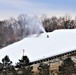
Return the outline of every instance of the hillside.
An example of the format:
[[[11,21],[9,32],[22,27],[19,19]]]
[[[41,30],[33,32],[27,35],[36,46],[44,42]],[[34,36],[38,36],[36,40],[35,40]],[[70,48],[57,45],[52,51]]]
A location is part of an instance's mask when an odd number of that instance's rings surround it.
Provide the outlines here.
[[[39,35],[35,34],[36,35],[32,35],[28,37],[23,39],[23,40],[20,41],[10,45],[1,49],[0,50],[0,60],[6,55],[8,55],[13,62],[16,63],[18,60],[19,59],[21,58],[23,54],[23,50],[25,50],[25,56],[26,54],[29,58],[31,62],[36,60],[51,56],[53,56],[63,53],[71,51],[75,49],[76,49],[76,29],[71,29],[65,30],[61,29],[63,30],[56,30],[52,32],[47,33],[43,33]],[[46,36],[48,35],[49,37]]]
[[[51,32],[58,29],[75,29],[76,27],[76,20],[74,19],[71,20],[70,18],[70,21],[68,15],[64,16],[64,19],[62,16],[59,18],[58,18],[55,16],[49,17],[45,17],[45,19],[42,15],[42,17],[34,16],[30,16],[26,14],[21,14],[16,18],[14,18],[12,17],[6,20],[0,21],[0,48],[2,48],[6,46],[21,40],[28,36],[33,34],[37,34],[44,33],[46,31],[47,32]],[[67,16],[67,20],[66,18]]]
[[[4,47],[8,45],[21,40],[29,35],[35,34],[39,34],[45,32],[44,26],[43,28],[41,21],[40,23],[39,19],[33,16],[29,16],[25,14],[22,15],[19,15],[17,19],[13,18],[11,18],[8,20],[6,20],[0,21],[0,48]]]

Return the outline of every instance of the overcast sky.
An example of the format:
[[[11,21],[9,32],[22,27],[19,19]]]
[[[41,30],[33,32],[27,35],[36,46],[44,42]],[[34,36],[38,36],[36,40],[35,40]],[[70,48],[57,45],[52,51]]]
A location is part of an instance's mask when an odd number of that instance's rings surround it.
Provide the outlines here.
[[[72,16],[76,15],[76,0],[0,0],[0,19],[6,19],[10,17],[16,17],[20,14],[36,15],[48,14],[46,15],[50,16],[56,16],[54,15],[58,16],[61,16],[62,14],[62,16],[66,14],[67,13],[71,15]]]

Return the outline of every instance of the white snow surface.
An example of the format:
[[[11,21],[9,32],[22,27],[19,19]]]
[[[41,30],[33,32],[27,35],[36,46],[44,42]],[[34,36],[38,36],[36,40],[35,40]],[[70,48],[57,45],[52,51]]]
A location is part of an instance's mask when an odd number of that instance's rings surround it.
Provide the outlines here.
[[[74,51],[72,50],[76,49],[76,29],[70,29],[66,30],[62,29],[60,30],[56,30],[52,32],[47,33],[43,33],[38,36],[39,35],[32,35],[28,37],[23,39],[23,40],[20,41],[10,45],[1,49],[0,50],[0,60],[6,55],[8,55],[11,60],[15,63],[18,62],[18,59],[22,59],[21,58],[23,54],[23,48],[25,51],[25,55],[27,55],[30,61],[30,62],[41,59],[53,56],[64,53],[71,51]],[[47,35],[49,35],[49,38],[47,38]]]

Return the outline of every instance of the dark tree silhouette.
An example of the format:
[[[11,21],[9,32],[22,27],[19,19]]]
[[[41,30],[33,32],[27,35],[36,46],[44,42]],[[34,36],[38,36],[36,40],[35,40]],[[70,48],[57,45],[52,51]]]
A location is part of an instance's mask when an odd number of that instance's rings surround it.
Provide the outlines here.
[[[16,67],[20,69],[22,72],[22,74],[20,75],[32,75],[34,73],[32,71],[33,67],[29,65],[29,61],[30,62],[28,57],[26,56],[22,56],[22,57],[16,65]]]
[[[39,75],[49,75],[49,65],[44,63],[41,63],[38,68],[39,71]]]
[[[3,75],[7,75],[11,73],[14,74],[16,74],[15,68],[12,64],[12,61],[8,58],[10,57],[6,55],[2,60],[2,64],[1,62],[2,67],[2,71]]]
[[[59,66],[59,74],[57,75],[75,75],[76,73],[75,74],[76,70],[75,65],[73,61],[72,62],[71,58],[66,58],[63,62],[61,66]]]
[[[22,56],[22,60],[21,58],[19,61],[20,66],[25,66],[29,64],[29,62],[30,62],[28,57],[26,56]]]
[[[9,56],[6,55],[2,60],[4,68],[8,68],[12,63],[12,61],[10,61]]]

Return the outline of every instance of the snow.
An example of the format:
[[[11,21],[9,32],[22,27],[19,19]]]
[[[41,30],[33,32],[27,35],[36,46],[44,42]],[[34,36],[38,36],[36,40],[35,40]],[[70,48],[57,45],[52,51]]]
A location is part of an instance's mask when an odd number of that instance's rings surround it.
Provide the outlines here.
[[[25,14],[23,14],[18,17],[18,21],[19,21],[23,30],[23,38],[26,36],[34,34],[39,34],[45,32],[44,27],[43,28],[41,21],[40,23],[39,19],[33,16],[29,16]]]
[[[41,59],[48,57],[54,56],[60,54],[75,50],[76,48],[76,29],[70,29],[64,30],[66,29],[62,29],[60,30],[56,30],[52,32],[47,33],[43,33],[39,35],[35,34],[36,35],[32,35],[28,37],[23,39],[23,40],[20,41],[10,45],[1,49],[0,50],[0,60],[6,55],[8,55],[11,60],[15,63],[18,62],[18,59],[22,59],[21,58],[23,54],[23,50],[25,50],[25,55],[27,55],[30,61],[30,62]],[[48,39],[47,36],[47,35],[49,35]]]
[[[20,14],[22,15],[19,15],[17,19],[13,18],[8,19],[10,20],[5,20],[4,23],[5,28],[6,27],[8,31],[7,38],[5,39],[8,39],[8,37],[10,38],[9,34],[10,35],[12,32],[14,36],[17,40],[21,39],[20,40],[28,36],[28,35],[37,34],[44,33],[45,31],[45,30],[42,24],[37,17],[33,16],[29,16],[25,14]],[[11,33],[9,28],[13,29],[12,30],[12,31]],[[10,40],[6,40],[8,41]]]

